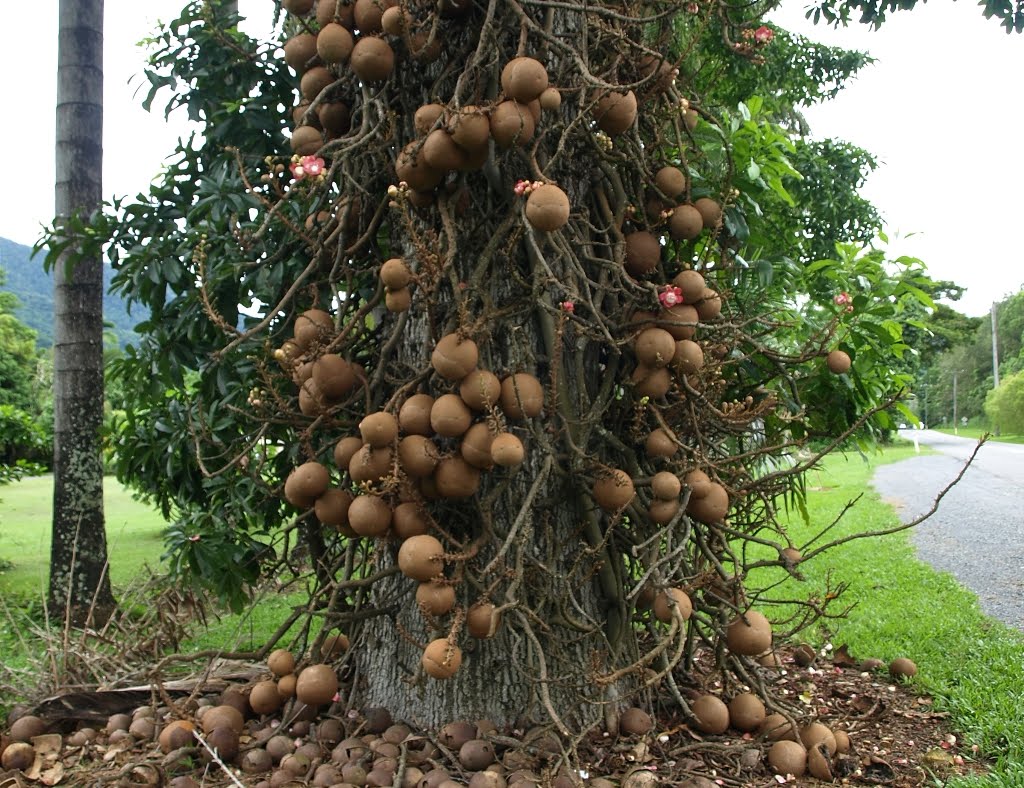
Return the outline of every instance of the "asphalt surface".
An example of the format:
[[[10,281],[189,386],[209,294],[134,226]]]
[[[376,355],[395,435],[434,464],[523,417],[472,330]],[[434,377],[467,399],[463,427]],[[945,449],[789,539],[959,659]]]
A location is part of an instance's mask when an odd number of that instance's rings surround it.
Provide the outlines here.
[[[959,582],[976,593],[984,613],[1024,631],[1024,445],[989,442],[981,447],[974,462],[962,479],[943,499],[936,514],[912,530],[911,537],[920,558],[936,568],[952,573]],[[976,441],[927,430],[902,430],[900,435],[911,440],[916,434],[921,444],[932,447],[937,453],[878,467],[872,483],[885,501],[895,506],[902,521],[906,523],[927,511],[940,491],[957,475],[976,446]]]

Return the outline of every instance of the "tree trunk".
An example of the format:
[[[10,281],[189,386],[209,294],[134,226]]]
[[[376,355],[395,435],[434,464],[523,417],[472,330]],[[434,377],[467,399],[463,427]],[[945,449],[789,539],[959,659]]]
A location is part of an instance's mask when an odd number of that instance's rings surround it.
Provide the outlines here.
[[[102,326],[102,264],[99,258],[81,259],[71,250],[57,262],[55,276],[54,383],[54,498],[49,593],[51,615],[70,618],[75,625],[104,621],[115,606],[108,575],[103,506],[103,469],[101,453],[101,434],[103,403]],[[76,214],[85,217],[98,208],[101,200],[103,0],[61,0],[59,10],[58,89],[56,131],[56,212],[58,223]]]

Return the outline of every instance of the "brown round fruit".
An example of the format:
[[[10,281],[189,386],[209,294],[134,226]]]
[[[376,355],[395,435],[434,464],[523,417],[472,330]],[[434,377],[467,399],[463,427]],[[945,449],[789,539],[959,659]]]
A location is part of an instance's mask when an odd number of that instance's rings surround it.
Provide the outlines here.
[[[363,35],[380,33],[382,29],[382,17],[385,10],[397,4],[396,0],[356,0],[353,11],[355,26]]]
[[[782,740],[774,743],[768,753],[768,763],[776,773],[784,776],[789,775],[800,777],[806,772],[807,754],[803,746],[799,743],[787,740]]]
[[[650,714],[639,708],[631,707],[622,711],[619,717],[619,729],[622,734],[633,736],[641,736],[650,732],[654,727],[654,721]]]
[[[635,352],[640,363],[649,368],[658,368],[666,366],[671,362],[676,352],[676,343],[669,331],[659,328],[647,328],[639,333],[634,343]]]
[[[10,727],[9,735],[12,740],[16,742],[31,742],[32,738],[43,735],[47,729],[46,723],[39,717],[35,715],[24,715],[16,720]]]
[[[26,771],[34,764],[36,755],[35,750],[31,744],[20,742],[12,742],[3,749],[2,756],[2,765],[5,770],[20,771]]]
[[[666,166],[659,169],[655,176],[655,185],[664,196],[670,199],[674,199],[684,192],[686,188],[687,179],[683,172],[675,166]]]
[[[334,328],[333,320],[328,312],[318,309],[311,309],[305,311],[296,318],[293,331],[295,343],[303,350],[308,349],[314,342],[322,341],[332,333]]]
[[[703,221],[700,213],[693,205],[683,204],[677,206],[670,215],[668,226],[671,237],[676,240],[693,240],[697,238],[703,229]]]
[[[283,46],[286,64],[298,73],[302,73],[305,69],[306,65],[317,53],[317,45],[316,36],[309,33],[300,33],[287,41]]]
[[[681,483],[678,477],[673,473],[666,471],[662,471],[654,475],[651,484],[652,492],[656,498],[664,500],[673,500],[678,498],[681,492]]]
[[[445,108],[442,104],[432,103],[418,108],[414,114],[414,126],[417,133],[421,136],[426,136],[433,128],[435,124],[445,113]]]
[[[338,400],[344,397],[356,387],[358,381],[352,364],[337,354],[325,354],[315,361],[311,370],[312,378],[323,395],[333,400]]]
[[[245,721],[243,714],[239,709],[232,705],[223,704],[209,709],[202,717],[201,724],[203,731],[208,734],[217,728],[229,728],[239,733],[243,730]]]
[[[850,369],[852,364],[851,358],[845,351],[836,349],[830,352],[827,357],[826,363],[830,372],[838,375],[847,373]]]
[[[561,95],[557,88],[549,87],[539,95],[539,101],[542,109],[550,111],[557,111],[561,105]]]
[[[650,433],[645,441],[645,452],[648,457],[653,459],[658,458],[668,458],[674,456],[678,449],[678,442],[662,428],[657,428]]]
[[[675,354],[673,357],[673,362],[683,374],[694,374],[703,368],[705,360],[703,351],[699,344],[691,340],[679,340],[675,346]]]
[[[690,618],[692,611],[692,604],[690,598],[681,588],[670,588],[656,594],[653,604],[653,613],[658,620],[665,623],[671,622],[674,617],[674,611],[678,611],[684,621]]]
[[[636,231],[625,235],[625,269],[631,276],[639,278],[652,272],[657,266],[661,257],[661,244],[658,237],[647,231]]]
[[[175,720],[164,727],[160,733],[158,739],[159,747],[165,754],[190,744],[194,742],[193,731],[196,726],[189,720]]]
[[[479,352],[476,344],[473,340],[460,338],[458,334],[452,333],[446,335],[439,340],[432,353],[431,360],[432,365],[440,376],[449,380],[458,381],[470,373],[477,365],[479,358]]]
[[[439,461],[440,457],[437,447],[430,439],[423,436],[414,434],[405,437],[400,441],[398,451],[399,461],[405,471],[410,477],[419,478],[430,476],[434,471]]]
[[[711,198],[703,197],[695,201],[694,206],[700,214],[702,219],[703,227],[709,229],[715,228],[721,220],[722,216],[722,209],[720,204]]]
[[[700,316],[696,307],[685,304],[677,304],[660,312],[657,317],[659,325],[671,334],[676,341],[692,339],[695,335]]]
[[[898,679],[904,679],[913,677],[917,672],[917,666],[913,661],[905,657],[901,657],[892,661],[889,666],[889,672],[892,677]]]
[[[287,649],[277,649],[270,654],[267,661],[268,667],[275,676],[280,677],[293,673],[295,668],[295,659],[293,654]]]
[[[606,133],[612,136],[618,135],[629,129],[637,118],[637,99],[632,90],[625,93],[611,92],[604,94],[597,102],[593,114],[599,128]]]
[[[632,479],[625,471],[618,469],[612,469],[607,473],[602,474],[595,482],[593,488],[593,496],[598,505],[604,510],[610,512],[617,512],[624,508],[633,498],[635,494],[635,490]]]
[[[359,428],[363,442],[373,448],[383,448],[392,444],[396,439],[398,432],[398,421],[393,414],[381,411],[366,416],[359,424]]]
[[[698,317],[701,322],[708,322],[714,320],[721,314],[722,306],[721,296],[715,291],[706,287],[703,296],[694,306],[697,312]]]
[[[442,458],[432,477],[439,495],[448,499],[461,499],[468,498],[475,494],[480,484],[480,469],[473,466],[460,456]]]
[[[513,100],[500,102],[493,110],[490,117],[490,132],[497,146],[502,149],[507,149],[515,145],[522,147],[531,142],[535,129],[535,122],[529,108],[522,104]]]
[[[764,721],[766,716],[766,710],[763,701],[755,694],[749,692],[736,695],[728,705],[731,726],[742,732],[752,732],[758,729]]]
[[[477,151],[486,147],[490,138],[490,121],[477,105],[465,105],[453,116],[449,124],[453,139],[458,146],[467,151]]]
[[[310,125],[296,127],[292,132],[290,143],[293,152],[299,156],[313,155],[322,147],[324,140],[322,132]]]
[[[421,659],[421,663],[426,673],[435,679],[448,679],[459,669],[462,659],[462,653],[458,646],[449,643],[448,639],[443,638],[435,640],[428,644]]]
[[[278,691],[277,682],[273,680],[264,680],[255,685],[249,695],[249,702],[253,712],[258,715],[264,715],[271,714],[279,709],[283,703]]]
[[[391,475],[394,456],[393,452],[390,448],[373,449],[368,446],[362,446],[351,458],[348,469],[351,480],[357,483],[365,481],[377,481]]]
[[[350,31],[339,24],[332,22],[322,28],[316,37],[317,53],[326,64],[335,64],[342,63],[348,60],[354,47],[354,40]]]
[[[688,304],[692,304],[701,299],[706,288],[706,283],[704,278],[699,272],[692,270],[684,270],[673,279],[673,285],[679,288],[683,297],[684,303]]]
[[[495,465],[503,467],[514,467],[519,465],[523,462],[525,455],[525,450],[521,441],[514,435],[508,432],[496,434],[491,443],[491,457]]]
[[[813,722],[802,727],[799,733],[799,737],[804,747],[810,750],[823,743],[831,755],[835,754],[837,750],[835,737],[830,728],[819,722]]]
[[[339,136],[348,132],[351,128],[351,110],[348,104],[340,101],[326,101],[321,103],[316,112],[322,127],[330,136]]]
[[[408,538],[402,544],[398,553],[398,565],[403,574],[415,580],[426,582],[442,573],[444,566],[444,547],[435,537],[428,535],[421,535]]]
[[[355,497],[348,510],[349,527],[359,536],[370,537],[380,537],[386,534],[391,523],[392,511],[390,507],[380,496],[366,494]]]
[[[402,288],[395,290],[388,290],[385,294],[385,306],[388,311],[394,313],[399,313],[407,311],[411,307],[412,299],[412,295],[409,288]]]
[[[462,169],[465,165],[467,158],[465,151],[456,144],[451,134],[445,128],[439,128],[430,132],[423,144],[422,155],[425,162],[431,167],[442,172],[447,172]]]
[[[427,394],[419,393],[410,397],[404,402],[399,411],[398,417],[400,429],[405,433],[429,436],[433,434],[430,424],[430,415],[434,402],[434,398]]]
[[[350,66],[353,72],[364,82],[380,82],[386,80],[391,74],[394,68],[395,60],[394,52],[388,44],[380,38],[368,37],[361,37],[355,44],[350,57]]]
[[[551,232],[559,229],[567,223],[570,213],[570,203],[568,197],[562,189],[552,184],[545,184],[532,190],[527,199],[525,209],[526,217],[532,227],[543,232]]]
[[[412,273],[402,258],[391,258],[384,262],[381,267],[379,275],[382,282],[388,289],[395,290],[407,287],[412,280]]]
[[[770,741],[776,741],[784,739],[794,741],[798,739],[797,732],[793,724],[786,719],[786,717],[778,713],[774,713],[767,716],[759,728],[759,735]]]
[[[415,596],[417,604],[421,610],[432,616],[441,616],[450,612],[454,606],[456,598],[455,588],[449,583],[444,583],[433,581],[419,583]]]
[[[399,539],[406,540],[414,536],[428,533],[430,525],[428,520],[422,511],[419,503],[412,501],[408,501],[399,504],[394,510],[391,527],[394,536]]]
[[[653,523],[660,525],[667,525],[676,517],[682,505],[678,499],[668,500],[654,499],[648,508],[648,516]]]
[[[696,727],[702,732],[715,735],[724,733],[729,726],[729,714],[727,705],[719,698],[713,695],[703,695],[691,704],[691,712],[694,718]]]
[[[526,104],[538,98],[548,87],[548,74],[542,63],[530,57],[517,57],[507,63],[503,69],[500,77],[501,87],[506,96],[522,103]]]
[[[542,412],[544,401],[544,392],[540,382],[537,378],[527,373],[517,373],[505,378],[501,384],[500,402],[502,410],[507,417],[514,420],[536,417]]]
[[[300,80],[300,94],[303,99],[311,102],[318,97],[321,93],[335,82],[335,76],[329,69],[323,66],[314,66],[304,73]]]
[[[306,509],[313,505],[316,499],[325,493],[328,487],[330,479],[327,468],[320,463],[315,461],[302,464],[293,470],[289,475],[285,483],[284,492],[286,500],[295,507],[302,509]]]
[[[306,667],[298,676],[295,692],[299,701],[310,706],[319,706],[331,702],[338,690],[339,683],[337,675],[334,669],[328,665],[319,664]]]
[[[478,602],[469,608],[466,619],[467,632],[474,638],[483,639],[492,637],[492,626],[495,633],[500,625],[500,615],[494,605],[489,602]]]
[[[728,513],[729,505],[728,493],[723,486],[715,482],[710,482],[706,492],[702,497],[691,497],[687,507],[687,512],[698,521],[709,524],[720,523]]]
[[[465,434],[460,445],[460,455],[472,466],[481,470],[487,470],[493,467],[493,461],[490,450],[493,439],[493,435],[488,424],[484,421],[473,424]]]
[[[748,610],[744,616],[737,616],[728,626],[726,632],[726,643],[732,653],[748,656],[755,656],[768,651],[771,647],[772,634],[771,625],[767,618],[759,612],[754,610]]]
[[[500,380],[490,371],[478,368],[467,375],[460,384],[459,393],[463,401],[474,411],[481,412],[486,410],[497,402],[500,396],[501,386]]]
[[[454,438],[462,436],[469,428],[472,423],[472,413],[463,400],[457,394],[445,394],[436,399],[431,410],[430,420],[432,429],[438,434],[444,437]]]

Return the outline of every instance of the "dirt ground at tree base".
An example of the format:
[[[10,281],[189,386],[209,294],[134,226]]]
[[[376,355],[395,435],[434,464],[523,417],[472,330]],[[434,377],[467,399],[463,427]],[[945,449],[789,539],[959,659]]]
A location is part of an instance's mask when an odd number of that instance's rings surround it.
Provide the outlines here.
[[[849,735],[852,749],[832,762],[836,784],[906,786],[941,783],[958,774],[985,771],[969,748],[962,747],[945,713],[935,710],[932,698],[916,693],[913,684],[894,683],[885,670],[867,672],[841,648],[819,652],[810,666],[797,665],[791,648],[780,652],[780,667],[764,669],[762,676],[774,696],[806,710],[804,721],[815,720]],[[658,715],[649,735],[613,737],[596,729],[584,737],[572,753],[571,769],[559,753],[518,746],[524,731],[499,731],[490,736],[499,762],[513,765],[508,753],[519,752],[513,767],[531,772],[540,786],[587,785],[602,777],[624,788],[739,786],[822,785],[827,783],[809,776],[775,775],[765,759],[771,744],[753,735],[729,731],[719,736],[704,735],[689,724],[677,708]],[[248,774],[230,765],[231,775],[195,748],[165,755],[155,741],[124,736],[112,742],[99,723],[88,723],[100,730],[93,741],[76,746],[69,741],[71,731],[84,725],[67,722],[76,714],[72,704],[64,703],[68,713],[62,724],[53,702],[36,708],[46,709],[50,732],[33,740],[35,763],[26,771],[0,771],[0,788],[47,785],[86,786],[287,786],[315,785],[316,758],[305,775],[271,784],[266,774]],[[472,785],[472,772],[446,756],[435,731],[412,731],[407,742],[435,743],[439,754],[417,767],[424,773],[438,765],[448,769],[454,785]],[[349,737],[364,734],[372,727],[359,711],[331,708],[312,723],[312,732],[328,717],[336,719]],[[256,745],[257,734],[251,726],[241,738],[241,752]],[[302,727],[285,732],[299,745],[313,739]],[[332,742],[320,744],[323,762],[330,763]],[[387,785],[409,788],[401,772]],[[711,680],[700,689],[714,694],[722,688]],[[411,768],[403,757],[400,769]],[[179,782],[188,775],[195,783]],[[425,786],[422,779],[411,786]]]

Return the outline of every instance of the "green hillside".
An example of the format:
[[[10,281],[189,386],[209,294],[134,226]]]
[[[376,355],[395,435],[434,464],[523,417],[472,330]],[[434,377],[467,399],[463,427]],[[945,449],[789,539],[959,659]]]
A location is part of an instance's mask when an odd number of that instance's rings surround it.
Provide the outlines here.
[[[53,339],[53,276],[42,269],[42,254],[31,260],[31,248],[0,237],[0,268],[5,272],[6,280],[0,289],[14,293],[20,299],[21,307],[16,313],[17,318],[38,332],[37,344],[41,347],[51,347]],[[121,346],[135,342],[137,338],[133,328],[145,319],[146,315],[141,307],[135,307],[135,315],[130,315],[124,302],[118,297],[105,292],[104,299],[104,320],[112,324]],[[109,290],[114,271],[108,266],[104,267],[105,291]]]

